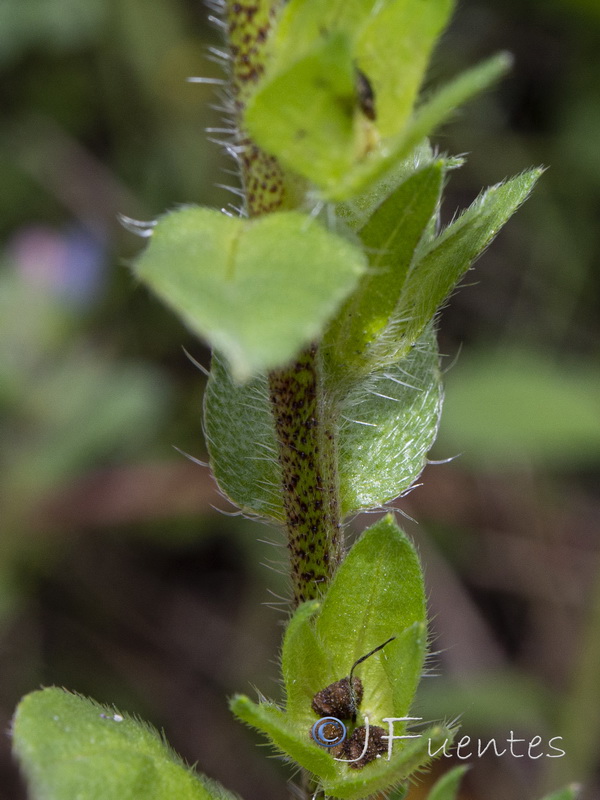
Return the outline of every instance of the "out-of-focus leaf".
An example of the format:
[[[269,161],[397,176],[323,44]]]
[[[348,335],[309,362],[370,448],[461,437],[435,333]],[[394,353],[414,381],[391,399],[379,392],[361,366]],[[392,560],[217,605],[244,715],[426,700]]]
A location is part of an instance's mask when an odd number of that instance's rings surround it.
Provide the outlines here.
[[[288,0],[280,13],[271,43],[271,60],[270,73],[279,74],[288,66],[304,56],[319,41],[334,33],[340,33],[349,39],[353,38],[371,13],[378,0],[330,0],[325,4],[320,0]]]
[[[509,56],[502,53],[463,73],[439,90],[416,110],[404,129],[399,133],[385,141],[385,146],[372,151],[351,171],[340,184],[323,192],[330,200],[343,201],[363,191],[380,179],[400,161],[407,157],[421,141],[428,136],[460,106],[487,88],[501,78],[508,70],[512,62]]]
[[[553,714],[553,698],[538,682],[515,672],[502,671],[471,679],[468,685],[443,678],[422,682],[420,686],[418,707],[425,718],[443,718],[454,719],[460,715],[462,727],[486,737],[492,735],[499,730],[522,729],[542,733],[548,727]]]
[[[428,795],[427,800],[456,800],[460,782],[468,767],[464,766],[458,766],[448,772],[437,781]]]
[[[580,794],[581,788],[578,784],[573,784],[569,786],[545,796],[542,800],[577,800]]]
[[[423,79],[434,44],[445,26],[453,8],[454,0],[390,0],[375,13],[371,13],[358,35],[356,50],[357,64],[368,78],[373,90],[376,115],[375,123],[379,135],[384,138],[392,136],[402,129],[410,115]]]
[[[335,34],[319,41],[306,55],[269,81],[250,101],[245,116],[245,123],[252,136],[268,152],[274,154],[283,165],[317,184],[326,179],[336,184],[353,165],[358,145],[355,118],[354,69],[349,40],[341,34]]]
[[[83,4],[77,0],[10,0],[3,0],[0,6],[0,63],[6,63],[20,56],[22,52],[35,47],[48,51],[62,51],[76,48],[100,34],[107,12],[106,4],[101,0],[87,0]]]
[[[446,450],[460,451],[467,462],[506,468],[520,464],[538,464],[555,469],[566,469],[596,462],[600,459],[600,370],[597,363],[578,360],[562,363],[551,361],[545,353],[511,347],[506,349],[485,350],[469,356],[465,355],[448,375],[446,408],[440,434],[440,445]]]
[[[157,371],[142,364],[122,362],[118,365],[110,364],[92,350],[65,352],[61,360],[46,361],[28,380],[28,391],[22,397],[11,426],[2,431],[4,439],[4,454],[12,460],[6,474],[11,486],[20,491],[27,487],[32,496],[57,484],[76,471],[92,464],[94,460],[104,456],[121,456],[134,450],[155,431],[165,412],[168,396],[168,387]]]
[[[253,138],[284,165],[314,182],[328,200],[344,201],[366,190],[412,151],[434,128],[446,119],[455,108],[491,84],[507,70],[510,62],[505,53],[460,76],[412,114],[413,107],[434,43],[448,20],[453,4],[450,0],[413,0],[378,2],[370,0],[328,4],[306,0],[292,0],[282,11],[270,47],[270,69],[247,106],[245,122]],[[354,87],[350,86],[353,65],[360,71],[354,75]],[[370,108],[365,108],[365,90]]]

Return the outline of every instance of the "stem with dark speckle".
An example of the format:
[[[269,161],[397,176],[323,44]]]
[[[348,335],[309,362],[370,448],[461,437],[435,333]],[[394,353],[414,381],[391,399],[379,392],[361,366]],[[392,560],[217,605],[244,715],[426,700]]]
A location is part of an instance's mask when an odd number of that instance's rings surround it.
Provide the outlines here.
[[[292,582],[295,604],[320,596],[325,590],[342,558],[343,550],[337,472],[336,441],[333,422],[323,391],[317,347],[312,347],[304,352],[292,366],[271,372],[269,381],[271,398],[279,447],[279,458],[282,471],[284,507],[286,513]]]
[[[301,353],[295,364],[272,372],[269,377],[270,396],[278,441],[291,573],[295,605],[324,593],[342,557],[342,541],[337,482],[337,464],[334,428],[322,383],[318,352],[314,346]],[[265,44],[268,40],[273,22],[285,0],[228,0],[225,13],[231,59],[231,86],[238,124],[242,121],[244,106],[267,67]],[[253,217],[298,205],[298,178],[286,174],[276,159],[259,148],[240,126],[235,145],[239,155],[247,215]]]

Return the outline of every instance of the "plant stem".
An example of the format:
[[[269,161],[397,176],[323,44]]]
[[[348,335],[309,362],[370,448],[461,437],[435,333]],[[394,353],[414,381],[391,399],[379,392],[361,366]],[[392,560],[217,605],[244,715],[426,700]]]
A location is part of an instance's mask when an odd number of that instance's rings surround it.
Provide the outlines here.
[[[242,0],[238,2],[228,0],[225,13],[231,66],[230,87],[235,110],[237,133],[233,151],[240,166],[247,215],[252,217],[275,211],[289,204],[283,170],[276,159],[259,148],[245,132],[241,124],[244,108],[256,85],[265,72],[267,62],[265,47],[273,21],[283,0]]]
[[[336,442],[331,410],[324,393],[317,348],[313,346],[302,353],[293,365],[270,373],[269,384],[283,478],[283,497],[286,516],[291,573],[296,604],[319,596],[326,587],[341,560],[343,551],[337,471]]]
[[[271,372],[269,377],[270,395],[279,447],[279,459],[283,473],[282,486],[290,555],[290,566],[295,604],[316,597],[324,591],[342,557],[342,543],[337,478],[336,445],[330,405],[326,402],[317,348],[311,347],[301,353],[294,365]],[[231,86],[238,130],[234,149],[240,163],[247,215],[253,217],[296,206],[301,196],[301,183],[293,176],[286,175],[277,160],[260,149],[245,132],[241,124],[244,108],[256,85],[265,72],[267,55],[265,47],[274,19],[284,0],[228,0],[225,13],[231,59]]]

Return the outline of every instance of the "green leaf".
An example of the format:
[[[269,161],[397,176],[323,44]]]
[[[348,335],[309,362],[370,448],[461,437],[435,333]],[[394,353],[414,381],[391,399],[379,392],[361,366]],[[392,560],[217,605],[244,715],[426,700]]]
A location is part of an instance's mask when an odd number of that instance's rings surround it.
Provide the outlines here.
[[[387,515],[366,531],[355,544],[336,573],[315,623],[316,634],[330,656],[335,671],[326,676],[318,676],[328,681],[314,691],[346,675],[355,661],[393,635],[399,635],[416,624],[421,626],[420,636],[414,639],[423,659],[426,645],[425,625],[426,611],[423,579],[419,561],[413,546],[391,516]],[[399,659],[402,654],[402,641],[394,640],[382,651],[364,662],[357,673],[363,681],[365,689],[361,712],[368,715],[374,724],[385,716],[403,716],[408,710],[406,703],[395,705],[396,697],[385,662],[397,653]],[[422,667],[420,663],[401,679],[409,686],[408,695],[414,695]],[[414,664],[412,652],[408,660]]]
[[[508,73],[513,63],[512,55],[505,52],[501,52],[463,72],[447,84],[436,91],[418,107],[403,134],[390,144],[390,153],[382,160],[391,159],[396,160],[399,152],[408,152],[444,122],[461,106],[490,87]]]
[[[314,624],[315,601],[304,604],[294,615],[286,631],[283,650],[282,667],[286,690],[286,714],[299,726],[307,730],[317,721],[310,703],[315,694],[334,681],[347,676],[352,665],[348,665],[345,674],[339,674],[343,670],[336,661],[336,655],[318,634]],[[385,693],[385,698],[379,704],[395,711],[387,714],[401,716],[407,712],[413,700],[418,679],[422,667],[427,636],[425,622],[414,622],[386,646],[385,657],[381,657],[379,668],[369,676],[369,684],[379,696]],[[362,704],[361,714],[368,716],[368,707]],[[360,668],[361,675],[366,666]]]
[[[425,167],[434,160],[433,152],[429,142],[425,139],[414,150],[408,158],[398,162],[380,179],[359,194],[335,205],[336,214],[353,230],[357,231],[364,227],[374,212],[400,185],[415,172]],[[462,164],[462,160],[454,158],[445,160],[449,166],[457,166]]]
[[[448,84],[439,90],[416,110],[402,131],[384,141],[380,147],[373,150],[336,186],[327,188],[322,192],[325,198],[335,201],[343,201],[363,191],[370,185],[379,180],[400,161],[406,158],[419,143],[428,136],[441,124],[446,121],[457,108],[486,89],[502,77],[509,69],[512,63],[511,57],[505,53],[501,53],[464,72]]]
[[[369,346],[387,325],[397,305],[415,250],[438,207],[444,171],[444,160],[438,159],[408,177],[375,209],[359,233],[366,252],[370,253],[369,270],[361,279],[356,290],[344,304],[325,335],[322,345],[329,371],[339,374],[356,370],[369,371]]]
[[[395,639],[356,668],[365,689],[357,723],[388,727],[385,717],[404,718],[409,710],[422,669],[427,642],[425,598],[421,569],[414,548],[389,514],[366,531],[354,546],[337,572],[323,602],[311,601],[300,606],[289,623],[283,643],[282,666],[286,690],[286,713],[271,703],[256,704],[241,695],[233,699],[232,709],[238,717],[265,733],[282,753],[286,753],[322,781],[326,794],[342,798],[358,798],[389,787],[429,760],[427,739],[431,735],[436,748],[446,739],[452,739],[452,732],[439,726],[417,738],[393,742],[391,761],[384,757],[355,771],[317,746],[310,736],[311,729],[318,718],[311,706],[313,696],[331,683],[348,675],[355,661],[394,635]],[[393,724],[393,734],[398,737],[405,732],[405,722],[398,718]]]
[[[344,514],[385,504],[406,491],[418,477],[426,463],[427,454],[435,439],[442,407],[443,391],[439,369],[436,337],[433,331],[428,331],[406,358],[353,383],[340,405],[341,426],[338,441],[341,506]]]
[[[285,633],[282,651],[282,673],[284,677],[286,696],[286,713],[297,722],[309,727],[315,722],[314,713],[310,706],[311,698],[321,689],[329,683],[329,676],[335,673],[335,666],[332,662],[332,655],[318,638],[313,624],[315,615],[321,607],[320,601],[309,601],[300,605],[289,622]]]
[[[105,706],[57,688],[48,688],[28,695],[20,702],[13,723],[14,748],[28,780],[32,800],[140,800],[173,800],[231,800],[234,796],[215,784],[194,774],[167,746],[156,731],[149,726]]]
[[[271,40],[271,46],[269,75],[281,73],[284,69],[302,57],[314,47],[316,43],[334,33],[341,33],[352,40],[380,0],[330,0],[325,4],[320,0],[288,0],[278,19],[276,28]]]
[[[325,179],[336,184],[353,165],[359,145],[355,121],[356,109],[354,68],[348,39],[340,33],[318,40],[308,54],[260,88],[248,103],[245,116],[245,124],[252,137],[268,152],[275,155],[282,164],[318,185]]]
[[[230,702],[231,711],[242,721],[268,735],[275,747],[282,753],[287,755],[313,773],[323,778],[332,777],[336,774],[336,764],[328,753],[318,746],[310,737],[308,729],[300,731],[292,724],[284,712],[272,703],[263,702],[258,705],[244,695],[235,695]]]
[[[347,386],[338,408],[341,423],[338,435],[340,490],[342,513],[346,515],[360,509],[383,505],[407,490],[419,476],[426,462],[427,453],[435,438],[443,399],[435,337],[430,331],[405,359]],[[236,384],[219,355],[214,355],[204,402],[204,425],[212,469],[222,491],[243,510],[279,521],[284,519],[281,490],[281,472],[277,456],[277,445],[266,376],[259,376],[242,385]]]
[[[436,782],[428,795],[427,800],[456,800],[460,783],[464,774],[468,771],[468,767],[464,766],[458,766],[449,771]]]
[[[346,800],[357,800],[387,790],[427,765],[439,749],[448,753],[454,736],[454,730],[440,725],[436,725],[424,731],[418,738],[406,741],[402,747],[397,745],[393,751],[392,758],[388,761],[385,755],[361,770],[347,770],[344,775],[334,780],[323,780],[323,787],[326,795]],[[395,727],[394,736],[398,732]]]
[[[500,229],[526,199],[541,174],[541,169],[533,169],[506,182],[492,187],[485,192],[452,224],[420,253],[408,274],[399,303],[390,322],[390,331],[372,346],[373,358],[377,361],[394,361],[405,353],[420,336],[448,295],[469,268],[476,257],[489,245]]]
[[[213,474],[224,494],[244,511],[251,512],[280,521],[284,519],[281,483],[281,472],[277,456],[277,443],[268,393],[267,379],[262,375],[243,384],[237,384],[233,379],[224,361],[217,353],[213,352],[210,373],[204,395],[204,430]]]
[[[384,4],[378,13],[371,13],[358,35],[356,50],[357,64],[370,81],[374,93],[376,114],[375,127],[382,138],[392,136],[402,130],[410,116],[428,64],[432,49],[448,20],[454,4],[453,0],[397,0]]]
[[[270,46],[270,64],[267,74],[248,103],[245,115],[245,125],[253,139],[289,169],[309,179],[330,199],[340,200],[355,194],[374,178],[370,173],[374,164],[385,161],[384,171],[410,152],[418,142],[405,146],[403,153],[388,161],[388,142],[401,135],[411,116],[412,109],[426,70],[431,51],[452,10],[453,0],[345,0],[323,4],[321,0],[292,0],[282,12]],[[357,185],[352,177],[366,167],[367,178]],[[364,104],[364,86],[375,108],[367,111]],[[338,190],[345,184],[351,184],[351,191]]]
[[[230,217],[209,209],[193,207],[166,214],[156,225],[149,246],[136,262],[135,271],[166,302],[179,314],[192,330],[225,355],[236,380],[246,380],[254,374],[283,365],[303,346],[319,336],[324,325],[355,286],[366,265],[364,254],[348,241],[326,230],[317,222],[298,212],[275,213],[251,220]]]
[[[581,790],[581,786],[577,784],[571,784],[571,785],[561,790],[557,791],[545,796],[542,800],[576,800],[579,798]]]
[[[427,643],[425,598],[421,569],[414,547],[389,514],[366,531],[355,544],[336,573],[323,603],[315,601],[303,604],[292,617],[284,638],[282,666],[286,689],[288,716],[302,726],[316,722],[316,718],[311,706],[312,697],[327,685],[348,675],[354,662],[392,636],[396,637],[384,649],[361,664],[357,671],[364,685],[364,695],[360,713],[369,717],[371,724],[380,724],[384,716],[404,716],[410,707],[421,672]]]

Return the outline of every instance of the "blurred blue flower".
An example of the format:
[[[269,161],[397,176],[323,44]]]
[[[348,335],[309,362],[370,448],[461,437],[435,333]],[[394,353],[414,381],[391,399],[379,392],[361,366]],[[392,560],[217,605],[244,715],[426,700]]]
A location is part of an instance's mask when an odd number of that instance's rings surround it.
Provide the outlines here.
[[[97,301],[104,287],[107,263],[105,244],[82,227],[73,227],[60,231],[46,225],[28,225],[15,233],[8,245],[8,254],[20,275],[27,283],[40,289],[46,289],[58,299],[62,299],[79,308],[85,308]]]

